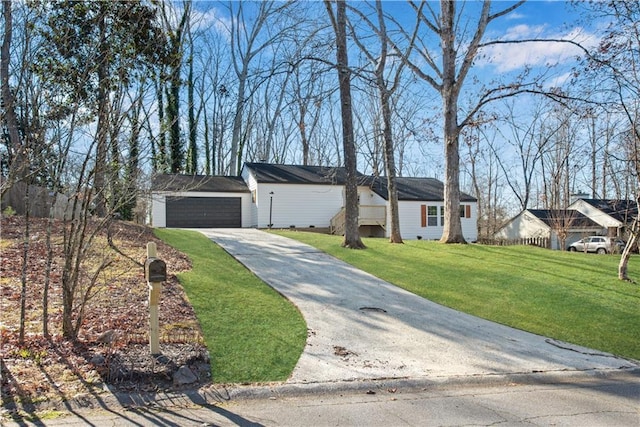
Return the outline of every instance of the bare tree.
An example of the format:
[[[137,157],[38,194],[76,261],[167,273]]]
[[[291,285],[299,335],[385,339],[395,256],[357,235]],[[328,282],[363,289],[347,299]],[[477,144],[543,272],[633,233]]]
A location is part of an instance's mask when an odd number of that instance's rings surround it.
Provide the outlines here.
[[[491,239],[498,229],[507,219],[507,213],[502,192],[503,183],[501,171],[505,168],[504,163],[510,161],[501,158],[497,152],[497,148],[503,140],[501,134],[497,130],[498,122],[494,114],[480,118],[474,123],[464,129],[461,136],[467,148],[466,154],[463,158],[462,167],[470,178],[471,193],[476,197],[478,206],[478,222],[477,227],[479,239]],[[511,163],[517,163],[516,159]]]
[[[292,73],[288,72],[270,77],[262,87],[262,97],[263,101],[260,110],[264,117],[261,123],[263,128],[259,131],[262,141],[262,146],[257,149],[258,159],[261,160],[272,161],[274,158],[275,146],[286,139],[285,135],[277,133],[278,125],[282,123],[282,114],[284,109],[287,90]],[[278,66],[277,61],[274,57],[270,65],[274,70]],[[284,159],[277,159],[281,161]]]
[[[23,179],[28,171],[26,157],[26,149],[19,131],[19,127],[15,104],[15,100],[10,83],[10,63],[11,47],[13,31],[12,10],[12,2],[9,0],[3,0],[2,4],[3,10],[4,28],[2,45],[0,51],[0,84],[3,112],[4,110],[2,125],[8,135],[8,158],[7,173],[3,175],[0,184],[0,195],[4,195],[13,185],[15,181]]]
[[[227,135],[232,128],[233,114],[233,105],[230,88],[232,84],[230,76],[232,71],[229,53],[226,48],[226,38],[212,27],[202,34],[204,43],[200,46],[200,54],[197,58],[200,71],[199,97],[202,111],[202,129],[204,145],[204,170],[207,175],[223,174],[228,172],[230,149],[228,145],[229,139]]]
[[[485,207],[486,203],[481,190],[478,166],[481,154],[481,145],[479,128],[482,124],[478,123],[477,125],[468,127],[461,134],[463,140],[468,150],[466,162],[471,180],[472,193],[477,200],[477,207],[478,211],[477,216],[478,219],[477,226],[478,235],[479,239],[487,237],[486,232],[486,224],[483,228],[483,218],[485,214]]]
[[[575,176],[581,165],[575,162],[578,157],[580,141],[578,135],[579,117],[573,111],[561,107],[553,109],[547,117],[545,125],[540,130],[540,141],[544,142],[547,146],[542,153],[541,161],[542,177],[544,184],[544,202],[546,208],[555,209],[564,209],[571,203],[571,196],[575,191]]]
[[[325,0],[325,5],[336,36],[336,65],[338,73],[340,93],[343,149],[346,174],[345,191],[345,232],[342,246],[353,249],[360,249],[365,248],[359,234],[359,212],[357,186],[357,164],[353,125],[353,115],[351,93],[351,72],[348,61],[346,4],[344,0],[337,0],[335,14],[333,8],[331,0]]]
[[[295,123],[298,131],[302,152],[302,165],[308,165],[313,164],[311,151],[312,140],[318,130],[323,105],[327,104],[327,99],[331,94],[331,89],[325,89],[325,63],[313,60],[305,61],[296,59],[297,65],[293,68],[288,102],[292,119]]]
[[[518,114],[515,102],[505,102],[506,112],[502,119],[496,123],[496,131],[499,136],[498,141],[491,143],[490,147],[503,174],[505,181],[517,199],[521,210],[530,208],[535,184],[540,175],[540,168],[545,159],[545,153],[557,151],[551,147],[555,141],[554,139],[564,122],[553,120],[553,109],[545,102],[535,103],[530,110],[523,114]],[[514,158],[507,157],[503,154],[505,144],[513,148]],[[549,169],[546,164],[541,167],[547,173]],[[542,179],[547,182],[544,173]],[[503,123],[507,126],[498,126]]]
[[[386,27],[386,23],[381,0],[375,0],[375,23],[357,9],[353,9],[367,25],[370,30],[377,35],[379,46],[379,52],[375,53],[371,51],[367,44],[362,43],[352,27],[353,39],[373,67],[373,83],[377,89],[382,122],[382,127],[381,131],[384,150],[384,160],[387,182],[390,219],[389,242],[394,243],[403,243],[400,228],[398,201],[398,191],[396,181],[397,171],[395,157],[395,146],[392,127],[392,96],[399,87],[405,62],[401,62],[394,67],[393,62],[388,62],[389,52],[388,36]],[[404,57],[410,56],[410,52],[403,52]],[[387,77],[390,68],[392,76]]]
[[[522,81],[522,76],[514,81],[483,88],[479,93],[464,117],[458,117],[460,94],[481,49],[497,44],[511,43],[517,41],[501,40],[487,41],[487,28],[490,23],[511,13],[522,5],[525,1],[520,1],[496,11],[492,11],[492,2],[488,0],[483,2],[476,20],[472,23],[457,10],[458,2],[441,0],[439,11],[434,10],[429,2],[411,3],[419,23],[426,28],[426,32],[439,41],[439,50],[431,50],[420,36],[421,27],[412,33],[404,33],[408,43],[415,44],[422,43],[422,48],[412,50],[418,57],[414,59],[404,56],[404,60],[417,76],[436,90],[442,100],[445,170],[444,189],[445,223],[441,243],[464,243],[459,213],[460,197],[460,166],[459,139],[461,130],[474,121],[474,117],[488,103],[521,93],[532,92],[543,92],[535,81],[526,83]],[[472,29],[470,37],[464,37],[468,28]],[[396,49],[398,53],[402,55],[401,49]]]
[[[255,5],[257,7],[255,18],[250,19],[242,2],[229,2],[227,7],[231,17],[229,21],[227,30],[229,34],[231,43],[231,58],[237,80],[236,97],[236,105],[231,138],[231,174],[240,174],[241,162],[243,155],[243,123],[248,95],[248,82],[252,72],[251,67],[264,51],[275,45],[277,41],[286,36],[290,30],[296,26],[296,21],[288,22],[286,13],[293,3],[289,1],[281,3],[270,0],[259,2]],[[269,26],[278,27],[277,31]],[[275,20],[279,18],[279,24]]]
[[[628,265],[631,251],[636,245],[640,232],[640,224],[637,213],[640,208],[640,106],[638,102],[640,95],[640,4],[636,2],[624,2],[609,1],[605,2],[594,2],[584,5],[589,17],[606,18],[610,21],[599,46],[592,51],[585,50],[587,58],[585,70],[587,77],[597,81],[600,94],[619,115],[624,118],[628,144],[627,161],[634,178],[633,186],[637,207],[635,218],[630,229],[630,239],[622,254],[618,269],[618,277],[622,280],[629,280]]]
[[[176,16],[177,10],[163,0],[158,0],[161,20],[166,38],[167,57],[166,55],[167,77],[160,73],[160,90],[164,90],[166,95],[166,109],[164,117],[165,123],[161,123],[169,132],[169,169],[171,173],[179,173],[184,169],[185,156],[184,141],[181,136],[180,121],[180,93],[182,86],[182,78],[181,73],[184,57],[184,50],[188,33],[187,28],[190,19],[192,2],[188,0],[182,2],[182,10],[180,16]]]

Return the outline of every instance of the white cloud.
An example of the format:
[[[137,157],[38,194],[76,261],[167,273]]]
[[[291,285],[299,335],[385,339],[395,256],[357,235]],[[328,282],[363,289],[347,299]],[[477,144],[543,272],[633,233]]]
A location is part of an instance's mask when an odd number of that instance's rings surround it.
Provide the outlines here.
[[[503,39],[510,40],[537,37],[544,33],[546,26],[542,25],[533,26],[526,24],[520,24],[511,27],[507,29],[506,33]]]
[[[526,17],[526,15],[516,12],[512,12],[506,16],[506,19],[509,20],[513,20],[522,19]]]
[[[214,7],[212,7],[206,10],[202,10],[194,9],[192,12],[192,25],[194,25],[194,29],[198,31],[204,31],[209,29],[213,29],[218,32],[224,34],[228,33],[227,29],[229,26],[229,19],[224,12],[221,11]]]
[[[564,87],[566,83],[568,83],[571,79],[573,75],[572,73],[568,72],[566,72],[550,80],[546,85],[547,89]]]
[[[527,67],[539,67],[552,66],[573,61],[578,56],[584,54],[578,46],[563,42],[545,41],[543,40],[570,40],[581,44],[586,47],[592,47],[598,44],[598,39],[596,35],[588,32],[581,28],[577,27],[565,33],[550,33],[545,26],[531,26],[523,24],[508,28],[504,35],[498,39],[507,41],[536,39],[541,41],[510,44],[501,44],[493,45],[483,48],[481,52],[482,58],[477,64],[481,66],[494,66],[498,72],[506,72],[515,71]]]

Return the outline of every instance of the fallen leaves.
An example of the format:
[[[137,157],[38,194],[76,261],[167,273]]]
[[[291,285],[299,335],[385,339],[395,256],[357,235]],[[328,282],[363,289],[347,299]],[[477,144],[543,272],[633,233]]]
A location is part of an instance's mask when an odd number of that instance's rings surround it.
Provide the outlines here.
[[[80,394],[103,392],[104,374],[90,361],[105,357],[116,357],[120,360],[140,360],[148,339],[148,289],[140,263],[146,258],[146,242],[156,241],[159,256],[168,264],[168,280],[163,286],[159,308],[162,346],[170,353],[184,354],[184,346],[202,348],[202,338],[197,318],[174,274],[190,269],[190,261],[182,254],[155,238],[150,228],[120,221],[111,226],[112,238],[122,255],[108,247],[106,235],[96,239],[94,251],[102,257],[110,256],[114,263],[102,275],[95,295],[87,307],[77,343],[71,343],[61,338],[62,306],[61,280],[64,263],[62,256],[63,223],[59,221],[52,222],[53,261],[49,282],[49,329],[52,336],[48,339],[42,336],[42,306],[47,256],[46,235],[47,219],[31,219],[29,225],[31,232],[28,248],[26,299],[26,335],[24,345],[19,343],[21,273],[23,261],[25,219],[19,215],[0,219],[0,358],[2,362],[2,402],[15,405],[46,400],[64,400]],[[154,388],[153,366],[142,365],[137,374],[139,388]],[[98,337],[112,330],[112,340],[108,343],[98,341]]]

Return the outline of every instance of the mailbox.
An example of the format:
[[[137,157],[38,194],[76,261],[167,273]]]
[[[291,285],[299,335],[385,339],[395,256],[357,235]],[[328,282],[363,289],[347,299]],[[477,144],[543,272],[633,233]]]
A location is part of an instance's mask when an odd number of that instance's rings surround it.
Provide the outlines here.
[[[156,258],[148,258],[145,262],[145,277],[148,282],[162,282],[166,281],[167,274],[166,273],[166,264],[163,260]]]

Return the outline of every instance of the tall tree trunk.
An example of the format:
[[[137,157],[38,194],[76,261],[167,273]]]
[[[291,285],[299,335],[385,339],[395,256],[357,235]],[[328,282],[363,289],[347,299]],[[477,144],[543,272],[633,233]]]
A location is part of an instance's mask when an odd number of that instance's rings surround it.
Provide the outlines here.
[[[240,174],[242,156],[240,147],[241,143],[240,142],[242,130],[242,125],[244,113],[245,99],[245,88],[248,71],[244,68],[239,76],[237,100],[236,101],[236,109],[233,122],[231,146],[231,174],[236,175]]]
[[[403,243],[400,230],[399,210],[398,201],[398,194],[396,180],[396,171],[395,164],[394,147],[391,124],[391,109],[389,103],[389,93],[380,86],[380,91],[383,120],[383,132],[384,146],[385,168],[387,178],[388,196],[390,215],[390,221],[391,225],[390,229],[389,238],[390,243]]]
[[[31,237],[30,232],[30,209],[31,207],[29,195],[29,189],[30,185],[26,181],[26,189],[24,198],[25,214],[25,228],[23,234],[23,254],[21,274],[20,312],[19,335],[19,342],[24,344],[26,318],[27,278],[30,244]]]
[[[163,73],[161,70],[155,83],[158,106],[157,108],[159,125],[159,129],[156,155],[153,158],[154,172],[168,173],[167,164],[167,154],[166,131],[166,120],[164,116],[165,109],[164,102],[164,86]]]
[[[344,159],[346,173],[345,192],[345,234],[342,246],[353,249],[360,249],[365,248],[359,234],[359,211],[357,185],[356,152],[353,125],[351,91],[350,81],[351,73],[348,64],[348,58],[346,28],[346,5],[344,0],[337,0],[336,5],[336,12],[335,21],[330,0],[325,0],[325,4],[333,22],[336,35],[337,65],[339,81]]]
[[[0,51],[0,80],[2,97],[1,101],[4,112],[4,121],[8,132],[10,151],[12,155],[9,173],[2,181],[1,191],[0,195],[4,195],[7,190],[12,187],[13,183],[17,180],[22,180],[27,172],[26,151],[23,146],[22,139],[20,135],[17,118],[15,110],[14,99],[9,82],[9,71],[12,36],[12,4],[11,0],[3,0],[3,7],[4,27],[3,42]]]
[[[140,125],[138,120],[141,108],[139,104],[141,101],[139,100],[134,104],[132,113],[129,120],[131,131],[129,138],[128,151],[128,158],[126,162],[121,198],[117,209],[120,214],[121,219],[129,221],[134,220],[138,221],[135,215],[137,202],[139,162],[140,140]]]
[[[42,301],[42,329],[44,337],[49,337],[50,334],[48,326],[49,318],[49,294],[51,273],[53,262],[52,226],[54,218],[53,217],[53,212],[55,205],[57,196],[54,196],[50,210],[50,214],[47,223],[45,244],[46,244],[47,255],[45,269],[45,278],[43,286]]]
[[[441,4],[442,18],[442,30],[441,37],[443,56],[443,72],[442,90],[444,122],[445,177],[444,188],[444,198],[445,218],[443,234],[440,240],[443,243],[466,243],[462,233],[460,213],[459,166],[460,162],[459,153],[459,131],[457,114],[458,108],[459,82],[456,82],[456,56],[454,22],[455,16],[455,2],[442,0]]]
[[[376,0],[376,9],[379,27],[381,50],[375,70],[376,82],[378,88],[380,100],[382,117],[382,130],[384,154],[384,162],[387,179],[388,195],[390,222],[389,239],[390,243],[403,243],[400,230],[400,225],[398,199],[398,193],[396,181],[395,147],[392,130],[391,95],[398,86],[399,79],[403,68],[403,63],[398,67],[392,87],[389,89],[385,81],[384,75],[387,62],[388,52],[387,32],[386,27],[381,0]],[[370,60],[375,59],[368,54]]]
[[[300,118],[299,117],[298,127],[300,134],[302,149],[303,165],[309,165],[310,148],[310,144],[309,140],[307,136],[306,125],[306,112],[307,110],[306,101],[300,100],[298,107]]]
[[[109,125],[108,121],[109,85],[108,67],[109,47],[106,37],[106,29],[105,14],[103,13],[100,17],[98,25],[100,30],[99,52],[102,59],[99,63],[97,68],[98,82],[98,93],[97,97],[98,107],[98,117],[96,133],[96,155],[94,179],[95,214],[100,217],[104,217],[107,211],[106,202],[106,183],[108,140],[108,133]]]
[[[197,135],[197,123],[195,115],[194,84],[194,72],[193,65],[194,59],[193,48],[193,41],[189,28],[190,52],[188,62],[189,69],[187,82],[188,96],[188,106],[189,110],[188,114],[189,134],[189,139],[187,161],[187,173],[194,175],[198,173],[198,158]]]
[[[181,173],[184,161],[184,152],[180,135],[179,106],[179,95],[181,84],[179,66],[176,66],[172,72],[167,102],[167,118],[169,126],[169,131],[170,163],[170,173]]]
[[[211,167],[212,163],[211,154],[211,148],[212,144],[210,138],[209,131],[208,118],[206,109],[205,108],[203,119],[204,137],[205,159],[205,175],[211,175]]]
[[[172,173],[179,173],[184,169],[185,153],[184,144],[180,134],[180,91],[182,86],[181,75],[181,70],[184,53],[183,46],[185,31],[186,26],[190,17],[192,2],[186,0],[182,2],[183,10],[178,22],[175,22],[175,17],[168,17],[165,2],[161,3],[161,9],[163,24],[168,35],[167,43],[169,44],[168,48],[169,62],[169,87],[167,91],[166,120],[169,131],[169,149],[170,153],[169,170]]]

